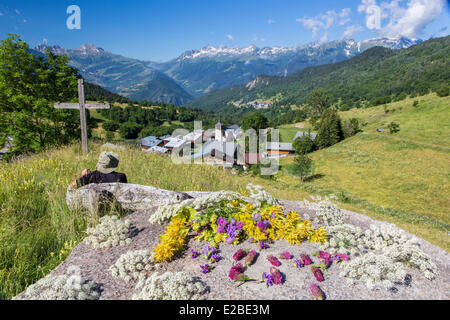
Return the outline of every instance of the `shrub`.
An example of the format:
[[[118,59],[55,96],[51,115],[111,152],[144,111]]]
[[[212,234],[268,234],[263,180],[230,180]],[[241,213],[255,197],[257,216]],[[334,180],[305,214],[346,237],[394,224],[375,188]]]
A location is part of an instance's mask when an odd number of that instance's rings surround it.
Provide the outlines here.
[[[102,127],[105,131],[109,131],[113,132],[118,130],[120,126],[120,124],[118,122],[114,121],[106,121],[102,123]]]
[[[447,86],[443,86],[445,87],[442,87],[436,90],[437,95],[440,97],[444,97],[449,96],[450,92],[450,88]]]
[[[345,138],[343,133],[341,121],[339,116],[337,112],[334,108],[328,108],[324,113],[322,117],[320,127],[316,141],[318,148],[321,149],[329,147],[339,142]]]
[[[419,101],[417,100],[416,99],[413,103],[413,107],[418,107],[419,105]]]
[[[314,142],[310,136],[310,134],[308,133],[294,140],[293,146],[297,154],[307,154],[313,151],[314,151],[314,146],[315,148]]]
[[[394,134],[400,131],[400,126],[399,124],[395,122],[391,122],[388,126],[390,133],[390,134]]]
[[[313,161],[308,157],[306,155],[300,154],[294,160],[294,165],[295,163],[294,169],[294,173],[299,175],[300,177],[301,183],[303,183],[305,177],[310,176],[313,174]]]
[[[138,135],[142,129],[142,126],[132,122],[126,122],[122,124],[121,123],[119,130],[120,136],[125,139],[135,139],[139,136]]]

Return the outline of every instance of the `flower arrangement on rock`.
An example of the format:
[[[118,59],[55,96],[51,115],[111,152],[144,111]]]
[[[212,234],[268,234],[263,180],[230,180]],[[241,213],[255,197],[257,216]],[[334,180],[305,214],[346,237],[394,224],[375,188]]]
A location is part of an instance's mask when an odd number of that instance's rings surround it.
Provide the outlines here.
[[[265,242],[283,239],[292,244],[298,244],[307,240],[321,244],[327,241],[327,233],[323,227],[314,230],[309,220],[302,220],[297,212],[284,213],[281,206],[262,203],[260,208],[255,208],[252,204],[240,199],[229,200],[225,199],[202,210],[198,210],[191,208],[183,208],[173,217],[165,232],[161,237],[161,241],[154,250],[155,254],[154,258],[156,262],[170,261],[176,253],[182,251],[188,235],[192,235],[199,241],[206,241],[215,247],[220,243],[224,243],[236,245],[244,241],[248,241],[262,244],[261,250],[266,246]]]

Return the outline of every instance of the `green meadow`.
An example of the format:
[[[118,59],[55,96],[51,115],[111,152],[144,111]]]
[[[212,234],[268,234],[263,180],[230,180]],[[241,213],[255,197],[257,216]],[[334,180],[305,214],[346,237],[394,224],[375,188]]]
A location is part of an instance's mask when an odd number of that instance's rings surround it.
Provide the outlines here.
[[[206,191],[229,190],[246,193],[245,187],[249,183],[262,185],[277,198],[289,200],[302,200],[311,195],[337,195],[340,207],[359,212],[380,220],[391,222],[449,251],[450,245],[448,240],[450,195],[450,119],[449,98],[439,98],[431,94],[426,96],[372,108],[353,110],[341,113],[343,119],[355,117],[365,124],[362,132],[330,148],[310,154],[315,161],[315,176],[300,184],[299,179],[291,174],[293,158],[281,159],[282,169],[272,180],[245,174],[232,174],[229,170],[203,165],[178,165],[173,163],[169,157],[144,153],[137,148],[127,147],[117,151],[121,160],[119,171],[126,173],[130,183],[149,185],[166,189],[184,191],[191,190]],[[0,162],[0,299],[9,299],[47,274],[69,255],[72,248],[84,238],[86,228],[96,223],[96,217],[89,217],[82,213],[69,211],[65,203],[66,187],[86,168],[94,169],[99,153],[103,150],[100,144],[91,143],[89,155],[82,157],[79,145],[69,146],[26,157],[10,163]],[[376,129],[381,127],[386,129],[391,120],[400,123],[400,131],[392,136],[389,132],[377,133]],[[299,129],[293,125],[283,127],[281,135],[285,141],[291,139]],[[419,106],[413,107],[414,100],[419,100]]]

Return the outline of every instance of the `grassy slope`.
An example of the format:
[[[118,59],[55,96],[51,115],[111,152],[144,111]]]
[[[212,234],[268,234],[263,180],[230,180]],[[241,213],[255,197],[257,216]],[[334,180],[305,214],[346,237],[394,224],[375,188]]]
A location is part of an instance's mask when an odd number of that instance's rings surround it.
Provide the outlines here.
[[[89,224],[95,223],[95,219],[87,217],[83,214],[69,211],[65,203],[65,194],[67,186],[86,168],[94,169],[101,148],[91,143],[90,147],[91,153],[87,156],[81,156],[80,146],[71,146],[35,155],[14,163],[0,162],[0,299],[8,299],[20,292],[26,287],[44,276],[60,263],[70,252],[72,247],[84,237],[84,231]],[[127,174],[130,183],[155,186],[161,188],[184,191],[191,190],[207,191],[230,190],[245,192],[245,187],[249,183],[265,184],[274,195],[281,198],[294,199],[306,197],[306,193],[273,181],[233,175],[224,170],[202,165],[177,165],[172,163],[171,159],[163,156],[147,154],[138,149],[127,148],[117,151],[121,160],[120,170]]]
[[[343,119],[354,117],[368,123],[363,132],[330,148],[315,152],[311,156],[316,162],[316,174],[321,176],[299,187],[314,192],[339,194],[341,200],[348,203],[351,207],[366,211],[368,215],[385,220],[394,222],[412,232],[448,250],[450,246],[448,236],[450,217],[448,213],[450,188],[449,182],[450,162],[450,97],[440,98],[433,94],[389,104],[390,112],[386,114],[383,106],[373,108],[353,110],[341,113]],[[289,175],[292,158],[282,160],[285,169],[280,178],[287,183],[295,184],[297,179]],[[390,136],[388,130],[382,134],[376,132],[376,128],[386,128],[392,120],[400,124],[400,132]],[[412,106],[414,100],[419,100],[419,107]]]
[[[274,181],[256,177],[233,175],[224,170],[202,165],[174,165],[170,158],[144,153],[136,149],[118,150],[121,160],[120,171],[127,173],[130,182],[174,190],[199,190],[210,191],[226,189],[245,193],[245,185],[250,182],[264,186],[277,198],[290,200],[302,200],[310,194],[336,194],[342,202],[340,206],[363,213],[378,219],[392,222],[448,250],[450,246],[448,239],[449,176],[450,168],[449,147],[449,98],[440,98],[431,95],[418,98],[420,105],[418,109],[412,107],[413,99],[391,104],[389,108],[397,108],[394,113],[385,114],[382,107],[350,111],[342,114],[342,118],[355,117],[367,120],[366,133],[362,133],[328,149],[311,154],[317,165],[316,173],[324,176],[300,185],[298,179],[287,173],[291,158],[281,160],[287,170],[282,170]],[[96,220],[68,210],[65,204],[65,193],[67,185],[85,168],[94,168],[101,146],[91,144],[91,154],[82,157],[79,146],[71,146],[36,155],[14,163],[0,163],[0,299],[8,299],[24,289],[28,285],[44,276],[64,259],[74,245],[83,239],[85,228]],[[401,131],[394,135],[375,133],[375,129],[393,120],[399,122]],[[420,132],[414,128],[424,128]]]

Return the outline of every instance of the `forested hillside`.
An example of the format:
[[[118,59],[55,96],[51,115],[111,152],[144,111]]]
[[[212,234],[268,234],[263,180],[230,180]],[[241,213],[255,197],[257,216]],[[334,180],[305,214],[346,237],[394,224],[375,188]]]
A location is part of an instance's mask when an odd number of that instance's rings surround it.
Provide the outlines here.
[[[338,63],[308,68],[284,78],[280,77],[262,76],[258,77],[252,86],[242,85],[212,92],[191,102],[187,106],[210,110],[221,110],[234,101],[252,101],[256,99],[269,99],[278,95],[280,97],[274,105],[283,106],[304,104],[310,92],[315,89],[324,88],[333,95],[335,102],[340,106],[350,108],[362,105],[374,105],[404,98],[408,95],[423,95],[431,90],[436,91],[443,87],[448,88],[450,83],[450,63],[448,58],[450,54],[450,36],[442,38],[432,39],[406,49],[395,50],[379,47],[375,47],[351,59]]]

